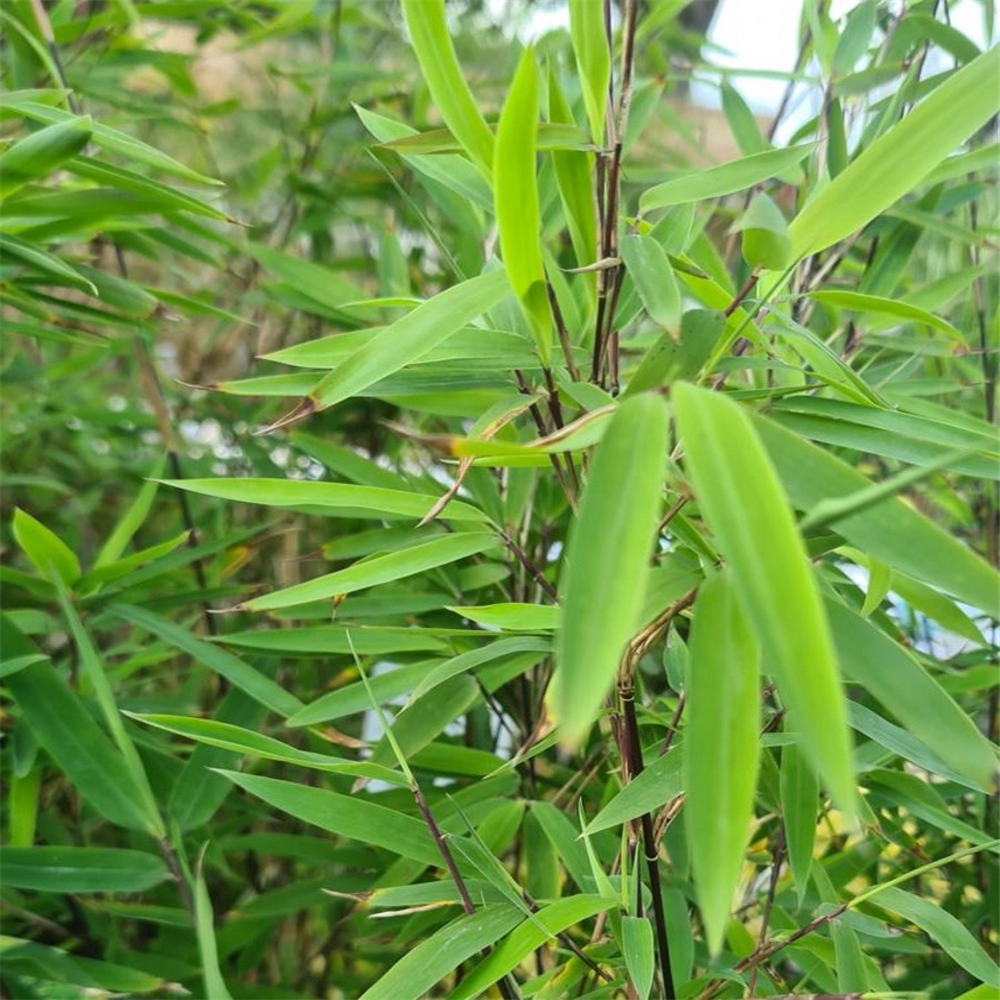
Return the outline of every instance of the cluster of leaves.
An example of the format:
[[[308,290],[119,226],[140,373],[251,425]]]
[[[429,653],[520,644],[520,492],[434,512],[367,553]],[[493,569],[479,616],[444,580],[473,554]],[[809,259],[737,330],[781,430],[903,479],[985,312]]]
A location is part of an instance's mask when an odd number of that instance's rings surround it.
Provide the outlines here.
[[[996,826],[998,519],[995,378],[1000,309],[995,140],[1000,48],[981,49],[949,23],[949,4],[861,2],[837,22],[821,0],[802,4],[800,56],[778,118],[806,92],[822,99],[785,145],[751,113],[732,77],[703,62],[681,22],[685,2],[570,0],[568,24],[522,49],[476,4],[202,0],[7,2],[3,5],[2,267],[5,493],[0,669],[5,696],[2,988],[7,996],[418,997],[736,997],[805,993],[988,998],[1000,989]],[[738,156],[710,165],[667,95],[690,75],[715,82]],[[230,60],[232,96],[220,97],[209,76]],[[993,39],[993,5],[967,1]]]

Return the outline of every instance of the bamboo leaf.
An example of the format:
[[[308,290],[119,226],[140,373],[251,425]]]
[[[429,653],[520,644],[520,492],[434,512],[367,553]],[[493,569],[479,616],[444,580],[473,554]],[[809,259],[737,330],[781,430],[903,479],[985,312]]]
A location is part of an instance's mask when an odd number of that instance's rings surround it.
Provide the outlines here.
[[[12,888],[61,893],[117,892],[135,893],[146,890],[169,878],[170,874],[164,862],[157,856],[136,850],[54,845],[53,846],[5,847],[3,852],[4,884]]]
[[[158,636],[166,642],[188,654],[271,710],[285,716],[293,714],[303,706],[295,696],[239,658],[196,636],[188,630],[143,608],[122,604],[110,606],[111,613]]]
[[[360,393],[380,380],[400,370],[446,340],[457,331],[498,304],[510,292],[506,276],[503,271],[495,271],[466,281],[438,294],[387,327],[341,365],[318,382],[310,394],[304,412],[324,409]]]
[[[883,502],[837,521],[837,532],[872,557],[985,611],[995,614],[1000,578],[986,561],[899,498],[887,497]],[[809,510],[822,502],[855,494],[872,486],[871,481],[840,459],[761,415],[755,415],[754,425],[780,475],[791,502],[800,510]]]
[[[418,60],[423,78],[447,126],[464,147],[471,159],[489,176],[493,165],[494,139],[480,112],[476,101],[461,71],[447,24],[445,0],[403,0],[402,7],[411,42]]]
[[[993,987],[1000,987],[1000,969],[961,921],[929,899],[920,898],[899,888],[890,887],[879,890],[877,897],[877,905],[900,915],[926,932],[954,959],[957,964],[981,981]]]
[[[547,365],[551,354],[552,320],[547,292],[540,237],[541,223],[536,166],[537,136],[539,108],[538,77],[533,48],[528,47],[523,53],[498,122],[493,168],[495,207],[501,251],[511,287],[518,298],[533,335],[542,364]]]
[[[16,508],[12,523],[12,533],[16,542],[41,575],[52,582],[60,581],[70,588],[82,574],[78,558],[55,533],[22,509]]]
[[[809,884],[819,805],[819,787],[814,771],[808,765],[797,742],[786,745],[781,751],[780,794],[788,859],[799,900],[803,899]]]
[[[235,784],[270,805],[296,818],[332,833],[392,852],[428,865],[440,865],[441,857],[433,840],[421,821],[390,808],[367,801],[360,795],[350,796],[293,782],[223,770],[219,771]]]
[[[7,196],[28,183],[41,180],[82,149],[91,138],[93,121],[86,115],[40,129],[8,147],[0,157],[0,197]]]
[[[996,758],[989,744],[969,717],[908,652],[878,629],[838,602],[827,601],[827,611],[839,653],[849,680],[862,684],[915,735],[952,767],[984,790],[989,789],[995,780]]]
[[[214,923],[214,916],[211,901],[204,878],[201,860],[199,859],[197,874],[194,880],[194,910],[195,928],[206,995],[214,1000],[233,1000],[221,973]]]
[[[654,539],[665,470],[667,419],[665,403],[659,396],[645,395],[626,400],[617,411],[595,453],[578,517],[571,526],[560,590],[564,608],[563,626],[557,636],[553,704],[565,740],[579,740],[587,732],[612,681],[627,642],[639,622],[648,576],[648,563]],[[630,499],[627,505],[620,502],[623,495]]]
[[[401,959],[371,987],[362,994],[359,1000],[417,1000],[431,993],[434,986],[461,964],[483,950],[490,947],[521,923],[521,913],[514,907],[506,903],[483,906],[475,913],[453,920],[425,939]]]
[[[585,830],[586,834],[593,834],[629,821],[648,812],[652,812],[682,793],[684,787],[682,773],[682,754],[678,746],[665,755],[658,757],[611,799],[587,825]]]
[[[432,509],[438,497],[401,490],[339,483],[281,479],[214,479],[163,480],[164,484],[183,490],[233,501],[275,507],[314,510],[327,516],[366,517],[398,516],[420,520]],[[448,520],[465,521],[485,521],[487,516],[467,503],[452,500],[443,516]]]
[[[406,784],[405,779],[389,768],[365,761],[355,762],[299,749],[260,733],[235,725],[213,720],[171,715],[124,713],[138,721],[165,731],[215,747],[242,755],[280,761],[323,772],[380,780],[396,784]]]
[[[496,539],[490,534],[482,532],[449,534],[403,550],[356,562],[348,568],[247,601],[240,607],[250,611],[268,611],[349,594],[359,590],[409,577],[436,567],[446,565],[497,546]]]
[[[4,679],[5,684],[15,699],[25,721],[38,742],[96,811],[110,821],[125,827],[157,834],[159,818],[151,816],[146,806],[147,799],[117,749],[49,664],[36,663]]]
[[[611,75],[611,58],[608,39],[605,28],[603,5],[589,0],[570,0],[569,7],[571,37],[586,110],[594,143],[600,147],[604,142],[605,120],[608,103],[608,91]]]
[[[661,245],[652,236],[625,235],[621,242],[621,252],[628,274],[632,277],[647,313],[659,324],[670,331],[675,331],[680,321],[682,305],[680,291],[669,260]]]
[[[478,963],[449,996],[449,1000],[469,1000],[482,994],[493,984],[520,965],[526,958],[561,932],[609,909],[614,904],[600,897],[580,895],[558,900],[540,909],[529,919],[523,920],[489,956]]]
[[[735,589],[758,637],[769,668],[776,678],[783,700],[803,730],[803,748],[840,808],[853,812],[855,789],[844,694],[829,627],[803,540],[795,527],[792,511],[776,472],[748,416],[737,404],[718,394],[682,382],[674,388],[676,418],[699,505],[731,567]]]
[[[815,145],[806,144],[798,146],[764,151],[697,172],[692,172],[647,189],[640,195],[639,206],[643,214],[658,208],[721,197],[752,187],[797,165],[813,151]]]
[[[649,920],[643,917],[624,915],[621,923],[622,947],[625,963],[639,1000],[648,1000],[654,977],[654,944],[653,929]]]
[[[959,69],[900,121],[857,156],[833,181],[804,206],[789,228],[795,260],[818,252],[856,232],[903,197],[999,111],[996,81],[1000,68],[1000,48],[994,47]]]
[[[729,580],[723,574],[709,577],[699,590],[690,645],[691,661],[688,686],[688,720],[683,747],[683,782],[687,793],[684,814],[698,899],[710,952],[714,955],[720,951],[732,907],[732,900],[740,875],[752,816],[759,752],[759,649]]]

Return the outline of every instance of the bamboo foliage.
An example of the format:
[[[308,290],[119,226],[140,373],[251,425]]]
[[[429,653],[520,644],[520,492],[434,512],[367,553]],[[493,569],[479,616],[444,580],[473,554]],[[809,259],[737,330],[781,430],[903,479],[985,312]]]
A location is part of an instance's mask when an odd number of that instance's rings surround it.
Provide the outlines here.
[[[693,56],[683,3],[569,1],[563,27],[519,43],[533,6],[510,0],[499,26],[481,5],[430,0],[263,3],[49,4],[12,0],[3,6],[5,103],[0,111],[0,294],[5,452],[0,680],[4,697],[3,996],[521,998],[880,996],[988,998],[997,991],[998,550],[996,121],[1000,70],[991,5],[971,2],[990,45],[968,38],[937,4],[865,1],[837,20],[822,2],[802,3],[799,58],[770,131],[752,115],[739,73],[717,69],[710,45]],[[708,164],[664,97],[688,66],[717,86],[734,154]],[[232,80],[198,76],[207,50],[235,63]],[[791,127],[786,117],[808,90],[819,113]]]

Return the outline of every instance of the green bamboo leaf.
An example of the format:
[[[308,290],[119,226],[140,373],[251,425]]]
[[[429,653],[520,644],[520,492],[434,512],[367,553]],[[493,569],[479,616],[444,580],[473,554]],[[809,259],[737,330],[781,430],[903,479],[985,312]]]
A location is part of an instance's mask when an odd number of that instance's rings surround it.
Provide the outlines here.
[[[654,939],[652,926],[648,918],[624,915],[621,922],[622,950],[628,972],[639,1000],[648,1000],[654,977]]]
[[[562,616],[560,607],[530,604],[512,603],[503,603],[483,606],[446,606],[448,610],[482,626],[510,631],[547,631],[559,628]]]
[[[844,289],[822,289],[808,293],[807,297],[821,303],[858,312],[873,313],[890,316],[928,326],[946,333],[957,343],[964,343],[963,335],[955,326],[926,310],[906,302]]]
[[[214,747],[247,756],[280,761],[323,772],[380,780],[395,784],[407,784],[401,775],[387,767],[365,761],[358,762],[339,759],[328,755],[301,750],[273,738],[243,727],[214,720],[162,714],[142,714],[126,712],[129,717],[162,730]]]
[[[61,581],[64,585],[70,587],[79,579],[81,572],[79,561],[74,553],[55,533],[22,509],[16,507],[11,528],[14,539],[39,573],[47,579],[53,582]]]
[[[46,892],[66,893],[119,892],[135,893],[148,889],[171,877],[168,868],[159,857],[138,850],[59,846],[5,847],[3,853],[4,884],[10,887]]]
[[[634,282],[646,311],[653,320],[670,331],[676,331],[681,317],[681,294],[667,255],[657,240],[650,236],[626,235],[621,240],[621,255],[628,273]]]
[[[112,614],[159,637],[169,644],[183,651],[269,709],[285,716],[292,715],[303,707],[301,701],[271,679],[237,657],[196,636],[188,630],[145,609],[124,604],[114,604],[109,609]]]
[[[1000,67],[1000,48],[994,47],[959,69],[900,121],[857,156],[832,182],[808,202],[789,227],[794,260],[816,253],[858,231],[904,196],[997,113],[999,105],[996,82]]]
[[[570,0],[569,5],[571,39],[593,141],[599,147],[604,144],[605,122],[611,73],[611,58],[609,42],[605,29],[603,5],[586,0]]]
[[[93,122],[89,116],[84,116],[40,129],[8,147],[0,157],[0,197],[6,196],[30,182],[42,180],[83,148],[91,138]]]
[[[720,574],[708,578],[699,591],[690,646],[691,661],[688,686],[688,719],[683,746],[683,782],[687,793],[684,814],[698,899],[710,954],[717,955],[721,948],[743,862],[753,810],[759,752],[759,686],[760,656],[756,641],[728,579]]]
[[[769,147],[767,141],[762,134],[758,120],[743,98],[727,80],[723,79],[720,87],[722,108],[728,124],[739,149],[746,156],[766,151]]]
[[[664,478],[667,441],[667,416],[665,403],[659,396],[643,395],[626,400],[615,413],[594,456],[588,482],[581,499],[579,515],[570,528],[565,565],[560,583],[564,611],[563,626],[557,637],[553,704],[565,741],[579,740],[589,729],[613,679],[626,644],[639,623],[648,577],[648,563],[654,540]],[[629,498],[628,505],[621,502],[623,495]]]
[[[764,194],[757,194],[735,228],[742,232],[742,252],[744,260],[752,267],[783,271],[791,262],[791,245],[788,235],[786,220],[775,202]]]
[[[194,884],[194,911],[195,929],[206,995],[214,1000],[232,1000],[221,971],[216,938],[212,905],[204,877],[201,858],[199,859]]]
[[[788,859],[799,900],[803,899],[809,884],[819,805],[819,787],[814,771],[808,765],[797,742],[783,746],[781,753],[780,788],[781,803]]]
[[[20,630],[10,615],[3,612],[0,616],[0,679],[10,675],[34,663],[47,661],[49,657],[40,651],[33,641]]]
[[[431,836],[421,821],[390,808],[367,801],[360,795],[350,796],[293,782],[223,770],[219,772],[237,785],[268,804],[294,817],[335,834],[386,850],[428,865],[440,865],[441,857]]]
[[[413,697],[417,699],[451,677],[477,668],[495,660],[513,656],[530,667],[551,650],[549,640],[531,636],[499,639],[481,648],[462,653],[442,663],[427,672],[414,691]]]
[[[626,397],[671,383],[676,380],[692,380],[699,374],[719,342],[728,321],[722,311],[697,309],[686,312],[681,319],[679,335],[676,339],[670,329],[666,330],[646,353],[629,381],[624,394]]]
[[[449,534],[403,550],[359,561],[344,569],[246,602],[240,607],[250,611],[273,610],[349,594],[356,591],[402,579],[485,551],[498,545],[493,535],[483,532]]]
[[[981,981],[995,988],[1000,987],[1000,969],[961,921],[930,899],[921,898],[898,888],[892,887],[880,890],[875,898],[878,906],[900,915],[930,935],[957,964]]]
[[[506,275],[501,271],[495,271],[461,283],[440,293],[387,327],[341,365],[318,382],[303,405],[301,415],[330,407],[359,393],[419,358],[448,339],[452,334],[495,306],[510,293]]]
[[[284,508],[305,509],[329,516],[366,517],[400,516],[420,520],[431,510],[438,498],[425,494],[400,490],[339,483],[281,479],[242,478],[238,479],[202,479],[162,480],[166,485],[196,493],[232,501]],[[469,504],[454,500],[446,508],[443,517],[448,520],[465,521],[487,521],[486,515]]]
[[[838,602],[827,601],[827,611],[839,653],[848,678],[863,685],[901,722],[949,765],[983,789],[989,789],[995,780],[996,758],[989,744],[969,717],[912,655],[878,629]]]
[[[415,1000],[432,994],[434,986],[447,976],[462,963],[495,943],[515,928],[521,921],[521,913],[514,907],[506,903],[483,906],[476,913],[464,916],[450,922],[425,939],[402,958],[372,986],[362,994],[359,1000]]]
[[[141,163],[161,172],[196,183],[221,186],[222,182],[197,172],[150,145],[124,133],[99,123],[93,123],[92,139],[95,145],[137,163]],[[75,120],[79,117],[60,108],[48,106],[32,100],[29,91],[27,96],[18,97],[5,101],[5,114],[19,114],[29,119],[47,124],[57,124]]]
[[[363,125],[378,142],[389,148],[393,148],[416,173],[442,185],[474,205],[491,212],[493,208],[493,199],[490,187],[480,170],[464,156],[447,154],[419,155],[396,143],[421,136],[416,129],[395,120],[354,105],[354,109]]]
[[[536,166],[538,116],[539,112],[538,77],[533,48],[529,47],[523,53],[498,123],[493,166],[495,207],[501,251],[511,287],[518,298],[533,335],[542,363],[547,365],[551,353],[552,325],[541,247],[541,223]]]
[[[734,587],[756,633],[785,703],[804,731],[803,748],[840,808],[852,813],[856,795],[844,696],[829,627],[803,540],[796,529],[792,511],[776,472],[747,414],[733,400],[682,382],[674,388],[676,417],[699,507],[713,531],[721,551],[732,568]]]
[[[682,773],[682,754],[679,745],[665,755],[658,757],[611,799],[587,825],[585,831],[588,835],[622,824],[646,813],[652,812],[682,793],[684,789]]]
[[[158,817],[152,818],[146,806],[147,799],[122,756],[86,710],[78,697],[72,693],[50,664],[36,663],[5,678],[5,685],[13,696],[25,722],[38,742],[94,809],[111,822],[125,827],[154,834],[158,834]]]
[[[447,24],[445,0],[403,0],[402,8],[412,44],[420,66],[422,76],[445,123],[462,144],[471,159],[489,177],[493,164],[494,138],[479,110],[478,105],[461,71]]]
[[[515,969],[529,956],[561,932],[609,909],[614,903],[599,897],[577,895],[558,900],[543,907],[510,932],[504,941],[487,957],[478,963],[449,995],[449,1000],[470,1000],[485,993],[490,986]]]
[[[578,267],[585,267],[597,259],[596,217],[594,191],[593,154],[580,150],[552,150],[551,157]],[[548,115],[551,122],[566,125],[575,125],[573,115],[562,89],[554,66],[550,62],[548,77]]]
[[[82,991],[90,989],[105,995],[112,994],[135,996],[167,989],[169,985],[162,977],[122,965],[87,958],[32,941],[5,935],[0,937],[0,951],[6,975],[23,976],[38,980],[51,988],[51,983],[70,984],[76,989],[69,991],[61,989],[53,995],[79,996]]]
[[[660,208],[726,196],[754,186],[796,166],[815,149],[813,143],[798,146],[764,151],[697,172],[691,172],[645,190],[639,200],[640,212],[644,213]]]
[[[350,642],[348,638],[348,626],[333,625],[298,628],[288,628],[227,633],[216,640],[228,646],[254,650],[264,653],[318,655],[346,654],[351,652],[351,644],[361,655],[378,655],[409,652],[446,652],[449,647],[447,642],[448,634],[447,630],[423,629],[406,626],[393,627],[349,626]]]
[[[982,558],[899,498],[887,497],[883,502],[837,521],[837,532],[868,555],[989,613],[995,613],[1000,580],[995,570]],[[793,504],[800,510],[808,510],[825,501],[855,494],[872,486],[871,481],[842,460],[761,415],[754,415],[754,426],[779,474]],[[881,411],[871,409],[873,416],[877,418]]]
[[[51,284],[75,288],[94,296],[98,294],[96,286],[78,270],[57,256],[40,247],[9,234],[0,233],[0,253],[9,261],[13,260],[22,265],[26,265],[38,274],[42,275]]]
[[[152,507],[158,487],[157,477],[162,474],[166,461],[165,456],[156,465],[151,478],[142,484],[134,501],[112,530],[100,549],[91,570],[99,569],[120,560],[129,542],[145,521]]]
[[[288,719],[288,725],[294,727],[315,725],[365,711],[369,706],[369,699],[362,681],[358,681],[336,688],[307,705]],[[411,693],[427,674],[429,667],[427,661],[400,667],[370,678],[369,684],[376,699],[381,703]],[[437,665],[439,661],[433,660],[430,665]]]

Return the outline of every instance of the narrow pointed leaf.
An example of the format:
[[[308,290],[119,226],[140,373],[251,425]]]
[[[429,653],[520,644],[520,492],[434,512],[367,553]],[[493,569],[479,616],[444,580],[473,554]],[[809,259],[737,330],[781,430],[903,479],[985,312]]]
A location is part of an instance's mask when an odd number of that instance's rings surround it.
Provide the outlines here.
[[[54,846],[7,847],[3,850],[3,877],[6,887],[61,893],[120,892],[134,893],[146,890],[169,878],[170,874],[164,862],[158,856],[141,851],[126,849]]]
[[[456,56],[446,18],[445,0],[403,0],[402,8],[411,40],[424,79],[446,125],[462,144],[470,157],[488,176],[493,164],[493,136],[463,75]]]
[[[728,578],[718,574],[703,583],[696,604],[691,641],[688,692],[688,720],[683,747],[686,800],[684,814],[699,904],[705,925],[708,946],[713,956],[721,949],[743,861],[753,809],[759,751],[759,649]]]
[[[855,788],[844,694],[830,631],[808,556],[780,481],[749,418],[739,405],[721,395],[681,382],[674,389],[677,422],[700,509],[732,569],[734,588],[761,643],[768,668],[775,676],[783,700],[804,731],[804,749],[840,808],[854,810]]]
[[[551,352],[552,321],[547,292],[541,245],[541,223],[536,166],[537,136],[539,110],[538,75],[533,48],[528,47],[523,53],[499,120],[495,145],[494,174],[495,207],[501,251],[511,287],[519,299],[542,361],[546,365]]]
[[[565,566],[560,584],[564,613],[557,642],[554,708],[566,741],[580,739],[590,727],[611,684],[627,641],[639,623],[648,576],[648,562],[652,551],[664,477],[667,440],[667,412],[662,398],[647,394],[629,399],[617,410],[595,454],[577,518],[570,529]]]
[[[496,546],[496,539],[490,534],[478,532],[451,534],[396,552],[360,561],[345,569],[245,602],[241,607],[253,611],[272,610],[348,594],[363,589],[405,578],[439,566],[446,565]]]
[[[1000,47],[993,47],[954,73],[900,121],[854,159],[836,178],[804,207],[789,228],[795,260],[819,252],[865,226],[919,184],[933,170],[999,111],[1000,105],[996,83],[1000,68]]]
[[[799,146],[765,151],[700,171],[689,173],[647,189],[640,197],[639,206],[642,213],[674,205],[721,197],[752,187],[795,166],[814,150],[812,143]]]
[[[603,4],[587,0],[570,0],[569,7],[571,39],[593,141],[599,146],[603,144],[609,85],[611,73],[611,57],[605,25]]]
[[[454,333],[498,304],[510,292],[506,276],[503,271],[495,271],[466,281],[438,294],[387,327],[314,387],[308,399],[314,409],[324,409],[360,393],[382,379],[400,370],[446,340]]]

